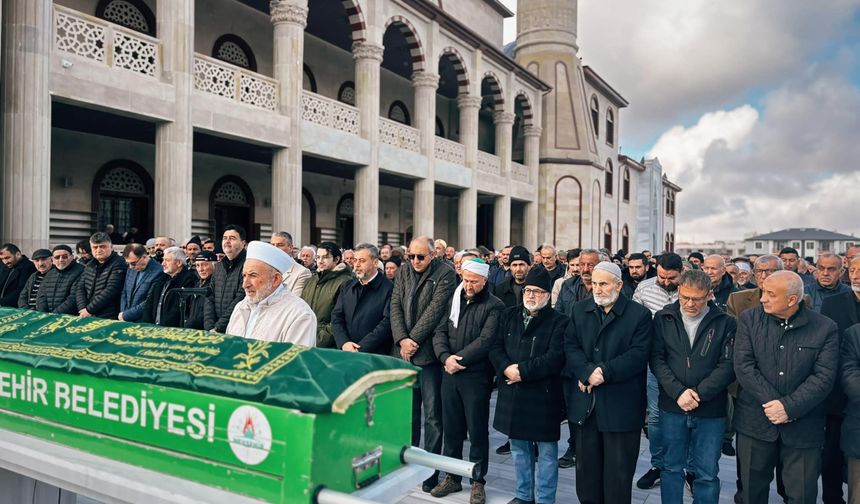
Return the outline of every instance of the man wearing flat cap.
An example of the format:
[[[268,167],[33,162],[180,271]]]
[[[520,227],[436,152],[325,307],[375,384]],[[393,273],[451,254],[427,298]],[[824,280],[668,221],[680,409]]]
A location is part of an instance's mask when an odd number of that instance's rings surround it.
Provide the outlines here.
[[[522,304],[523,296],[523,290],[528,272],[531,266],[532,255],[525,247],[519,246],[514,246],[510,251],[508,255],[508,263],[510,275],[494,287],[494,295],[500,299],[508,309]]]
[[[558,443],[563,410],[561,377],[560,373],[564,363],[564,334],[570,319],[550,306],[551,282],[549,274],[543,268],[534,268],[524,280],[522,306],[506,307],[501,317],[498,333],[491,346],[490,357],[499,379],[494,428],[509,436],[516,477],[516,497],[521,502],[533,502],[554,503],[558,479]]]
[[[52,267],[51,256],[51,251],[47,249],[36,249],[32,255],[31,260],[36,269],[27,280],[25,286],[21,291],[18,298],[18,308],[23,308],[36,309],[36,302],[38,293],[45,277]]]
[[[217,262],[217,257],[214,252],[203,250],[198,253],[192,266],[196,272],[198,280],[195,286],[197,288],[204,289],[209,288],[208,293],[195,295],[190,300],[188,317],[185,328],[203,329],[204,319],[204,311],[207,300],[212,294],[211,285],[212,278]]]
[[[489,267],[485,261],[475,258],[461,263],[462,282],[456,289],[449,303],[448,317],[440,322],[433,338],[433,348],[444,369],[441,388],[442,399],[443,455],[455,458],[462,458],[463,442],[468,435],[470,442],[469,460],[477,465],[476,478],[472,480],[470,504],[485,504],[484,487],[489,455],[489,404],[494,372],[489,357],[490,346],[495,338],[501,313],[504,307],[503,303],[486,289]],[[462,490],[459,476],[449,474],[430,492],[433,497],[441,497]]]
[[[573,316],[565,334],[565,352],[566,362],[563,375],[572,380],[567,403],[569,422],[575,425],[576,471],[576,490],[578,498],[584,504],[608,503],[617,504],[630,503],[632,498],[632,481],[638,455],[643,412],[646,407],[646,373],[652,334],[651,312],[620,294],[623,286],[621,269],[612,262],[601,262],[595,266],[592,275],[592,298],[575,303],[571,311]]]
[[[235,306],[227,326],[226,333],[253,339],[299,344],[312,347],[316,345],[316,318],[309,305],[283,286],[283,274],[289,267],[293,259],[275,246],[259,241],[252,241],[248,246],[242,272],[242,286],[246,296]]]

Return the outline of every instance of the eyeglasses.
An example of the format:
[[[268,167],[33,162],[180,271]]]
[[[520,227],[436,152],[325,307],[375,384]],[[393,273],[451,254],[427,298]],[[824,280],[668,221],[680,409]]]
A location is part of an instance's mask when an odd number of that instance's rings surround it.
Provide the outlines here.
[[[423,261],[426,259],[427,255],[421,254],[409,254],[406,256],[409,261],[415,261],[413,260]]]
[[[763,274],[768,275],[772,274],[779,270],[775,269],[755,269],[754,272],[755,275]]]
[[[53,259],[58,260],[63,260],[71,258],[69,254],[59,254],[61,255],[57,255],[53,256]]]
[[[689,302],[693,302],[695,304],[699,304],[704,302],[708,300],[708,296],[702,297],[688,297],[683,295],[679,295],[679,299],[683,305]]]
[[[542,295],[546,293],[547,292],[541,289],[534,289],[526,288],[524,289],[523,290],[523,296],[534,296],[536,297]]]

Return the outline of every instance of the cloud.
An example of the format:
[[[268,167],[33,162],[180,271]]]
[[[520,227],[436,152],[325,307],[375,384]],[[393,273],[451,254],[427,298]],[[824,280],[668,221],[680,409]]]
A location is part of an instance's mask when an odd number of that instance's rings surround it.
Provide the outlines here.
[[[768,89],[795,74],[798,63],[812,59],[836,40],[849,35],[856,24],[860,0],[822,0],[815,2],[787,2],[779,0],[716,2],[709,0],[685,0],[681,2],[668,2],[664,0],[610,0],[579,2],[578,40],[584,63],[591,66],[623,94],[632,104],[622,115],[623,142],[628,145],[640,145],[653,139],[656,133],[708,111],[738,103],[757,89]]]
[[[677,241],[698,241],[714,239],[737,239],[754,232],[763,232],[789,227],[818,227],[853,232],[860,230],[856,207],[857,196],[860,192],[860,175],[857,164],[860,159],[860,144],[855,136],[860,129],[860,88],[836,73],[810,71],[764,95],[760,112],[749,105],[704,114],[692,127],[671,127],[662,135],[647,155],[659,157],[668,176],[684,188],[678,199]]]

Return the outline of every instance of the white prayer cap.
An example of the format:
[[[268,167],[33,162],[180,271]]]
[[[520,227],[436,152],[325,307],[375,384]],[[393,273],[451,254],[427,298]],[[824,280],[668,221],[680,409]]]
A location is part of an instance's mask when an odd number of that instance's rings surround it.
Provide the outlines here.
[[[619,266],[612,262],[605,261],[599,263],[594,267],[594,271],[602,270],[610,273],[618,279],[622,279],[622,274],[621,270]]]
[[[477,274],[485,278],[487,278],[489,274],[489,265],[482,260],[478,259],[471,259],[461,263],[461,269],[467,271]]]
[[[751,268],[749,264],[743,261],[739,261],[735,263],[734,263],[739,269],[744,271],[751,272]]]
[[[260,241],[253,241],[248,244],[246,259],[252,259],[259,260],[271,266],[277,270],[283,275],[292,265],[294,262],[290,256],[278,248],[268,243]]]

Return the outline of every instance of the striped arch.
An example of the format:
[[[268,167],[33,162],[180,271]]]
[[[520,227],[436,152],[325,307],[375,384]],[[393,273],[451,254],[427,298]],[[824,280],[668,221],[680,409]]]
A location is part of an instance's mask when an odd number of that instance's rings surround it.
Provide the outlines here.
[[[347,15],[351,30],[353,43],[362,42],[366,40],[366,24],[357,0],[342,0],[343,7]]]
[[[520,89],[516,95],[515,102],[519,104],[522,110],[524,126],[533,126],[533,112],[530,100],[529,100],[528,95],[524,90]]]
[[[424,71],[425,63],[425,58],[423,49],[419,37],[418,39],[417,31],[409,20],[402,16],[394,15],[385,23],[385,32],[392,25],[399,29],[405,38],[408,46],[409,47],[413,73]]]
[[[451,62],[457,76],[458,90],[458,94],[469,94],[469,83],[470,83],[467,69],[465,65],[465,60],[456,48],[450,46],[443,49],[439,59],[446,59]]]
[[[494,100],[495,111],[503,111],[505,102],[501,85],[501,81],[493,71],[486,71],[483,76],[482,83],[484,79],[490,79],[490,90]]]

